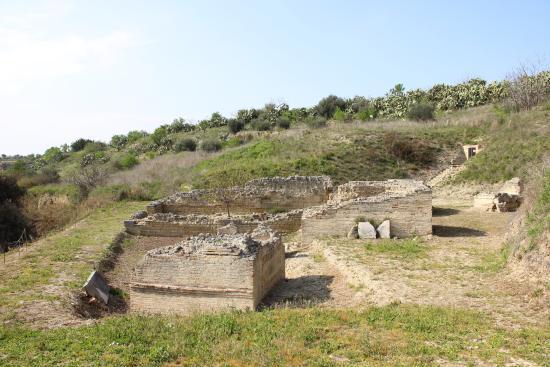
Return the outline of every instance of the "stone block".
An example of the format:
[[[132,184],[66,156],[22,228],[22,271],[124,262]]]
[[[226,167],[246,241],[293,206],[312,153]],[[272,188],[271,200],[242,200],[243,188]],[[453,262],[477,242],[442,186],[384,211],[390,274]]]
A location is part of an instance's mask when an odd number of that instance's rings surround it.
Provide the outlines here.
[[[368,222],[359,222],[358,225],[358,234],[359,238],[366,239],[376,239],[376,230],[372,224]]]
[[[377,227],[377,231],[379,238],[386,239],[392,238],[391,237],[390,228],[390,222],[389,220],[385,220]]]
[[[104,303],[104,304],[108,304],[109,298],[109,294],[110,288],[105,279],[99,272],[93,271],[88,278],[86,282],[83,287],[88,296],[94,297],[96,299]]]
[[[347,236],[348,239],[355,239],[359,238],[358,229],[358,225],[356,224],[354,224],[348,233]]]

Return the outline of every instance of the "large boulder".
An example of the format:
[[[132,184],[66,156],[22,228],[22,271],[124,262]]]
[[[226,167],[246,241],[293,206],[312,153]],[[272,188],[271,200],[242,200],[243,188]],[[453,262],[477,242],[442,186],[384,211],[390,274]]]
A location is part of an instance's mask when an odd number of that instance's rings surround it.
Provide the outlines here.
[[[358,234],[359,238],[364,239],[376,239],[376,230],[374,226],[371,223],[367,222],[359,222],[358,225]]]
[[[376,230],[379,236],[379,238],[385,239],[389,239],[391,234],[390,231],[390,221],[388,220],[384,220],[377,228]]]

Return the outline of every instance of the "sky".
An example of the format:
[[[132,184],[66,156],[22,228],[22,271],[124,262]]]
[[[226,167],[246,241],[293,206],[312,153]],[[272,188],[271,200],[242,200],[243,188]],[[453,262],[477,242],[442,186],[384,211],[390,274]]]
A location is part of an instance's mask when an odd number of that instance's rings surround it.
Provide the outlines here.
[[[82,138],[109,141],[111,136],[134,130],[151,131],[179,116],[195,122],[217,111],[229,117],[242,108],[260,107],[269,102],[286,102],[292,107],[312,106],[331,93],[345,98],[360,95],[371,97],[381,96],[397,83],[403,83],[406,89],[427,88],[437,83],[458,83],[473,77],[499,81],[521,63],[548,62],[550,55],[550,1],[325,1],[321,0],[241,1],[135,1],[68,1],[24,1],[0,0],[0,155],[43,153],[46,149]]]

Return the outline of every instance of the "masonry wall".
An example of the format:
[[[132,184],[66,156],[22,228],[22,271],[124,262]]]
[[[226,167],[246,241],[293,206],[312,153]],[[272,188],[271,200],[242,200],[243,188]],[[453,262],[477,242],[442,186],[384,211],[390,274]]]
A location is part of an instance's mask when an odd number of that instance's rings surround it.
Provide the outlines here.
[[[195,255],[187,256],[174,256],[152,255],[148,254],[136,268],[135,281],[132,285],[130,294],[131,308],[138,311],[156,313],[187,313],[233,307],[240,309],[254,308],[255,304],[254,295],[254,263],[251,258],[241,258],[237,256]]]
[[[332,189],[332,184],[328,176],[295,176],[283,178],[277,177],[252,180],[243,187],[238,187],[227,190],[232,198],[229,211],[234,214],[243,214],[265,212],[275,208],[287,211],[319,205],[327,201]],[[167,198],[153,203],[146,208],[149,214],[164,212],[168,212],[176,214],[205,214],[224,213],[228,210],[224,204],[217,203],[211,199],[211,192],[207,190],[194,190],[186,193],[178,193]]]
[[[234,308],[239,309],[254,309],[273,286],[285,277],[285,260],[284,247],[280,241],[260,248],[256,256],[244,257],[219,254],[197,254],[186,256],[146,255],[144,259],[136,268],[134,281],[130,287],[130,306],[133,311],[149,313],[181,314]]]
[[[310,243],[313,239],[327,236],[345,236],[354,223],[356,218],[361,217],[374,222],[379,223],[386,219],[390,219],[391,235],[403,238],[418,235],[432,234],[432,214],[431,191],[415,193],[403,197],[381,198],[380,200],[358,201],[353,200],[338,204],[319,207],[316,214],[305,214],[302,218],[302,240]]]
[[[181,221],[160,221],[150,220],[144,221],[132,220],[128,220],[124,222],[127,233],[144,236],[167,237],[183,237],[195,236],[201,233],[217,234],[217,229],[232,221],[230,219],[207,223],[197,223]],[[281,214],[261,222],[263,224],[278,232],[285,233],[289,233],[294,232],[300,229],[302,212],[298,210],[294,212]],[[244,233],[251,232],[261,223],[256,221],[241,221],[237,218],[233,218],[233,222],[237,227],[239,233]]]
[[[255,274],[260,274],[256,279],[254,293],[255,302],[254,309],[258,304],[277,283],[285,278],[285,249],[283,245],[278,246],[264,246],[257,256],[257,260],[255,263]]]

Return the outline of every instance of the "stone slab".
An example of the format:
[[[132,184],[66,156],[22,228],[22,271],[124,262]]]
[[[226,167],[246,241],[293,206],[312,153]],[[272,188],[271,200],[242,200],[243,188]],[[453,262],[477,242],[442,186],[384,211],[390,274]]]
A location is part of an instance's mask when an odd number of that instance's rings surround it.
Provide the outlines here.
[[[377,232],[379,236],[379,238],[386,239],[387,239],[391,238],[390,227],[390,221],[388,220],[384,220],[377,228]]]
[[[359,222],[358,225],[358,232],[359,238],[366,239],[376,239],[376,230],[372,224],[368,222]]]
[[[93,271],[88,278],[83,288],[88,295],[97,299],[105,304],[108,304],[109,298],[109,294],[110,288],[105,279],[99,272]]]

